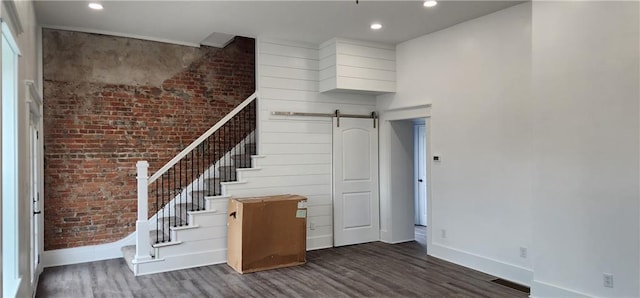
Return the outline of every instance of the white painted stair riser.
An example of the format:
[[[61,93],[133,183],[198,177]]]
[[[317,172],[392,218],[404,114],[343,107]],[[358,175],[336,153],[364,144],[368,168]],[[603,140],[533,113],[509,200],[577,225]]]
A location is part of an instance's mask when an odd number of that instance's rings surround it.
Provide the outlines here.
[[[226,249],[227,243],[226,237],[222,238],[210,239],[198,240],[182,242],[181,244],[161,247],[156,249],[156,257],[161,259],[169,256],[186,255],[192,254],[200,252],[207,250],[211,250]]]

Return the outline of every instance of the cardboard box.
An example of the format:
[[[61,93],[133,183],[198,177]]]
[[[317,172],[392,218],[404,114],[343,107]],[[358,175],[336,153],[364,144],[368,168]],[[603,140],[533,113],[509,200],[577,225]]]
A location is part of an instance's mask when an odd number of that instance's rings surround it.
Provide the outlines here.
[[[278,195],[274,196],[230,199],[228,210],[228,221],[227,264],[238,272],[246,273],[304,264],[306,260],[306,230],[307,200],[304,196],[292,195]]]

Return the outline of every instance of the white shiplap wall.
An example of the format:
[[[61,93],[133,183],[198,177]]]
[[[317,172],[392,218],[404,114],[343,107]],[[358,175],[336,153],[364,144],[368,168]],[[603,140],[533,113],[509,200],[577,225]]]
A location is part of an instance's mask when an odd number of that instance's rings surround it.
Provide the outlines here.
[[[319,67],[319,50],[317,45],[262,39],[257,40],[257,69],[259,120],[258,124],[259,154],[265,157],[256,160],[260,170],[243,171],[239,177],[247,183],[225,187],[228,195],[236,196],[248,196],[290,193],[308,197],[307,244],[308,249],[331,247],[333,243],[332,226],[333,219],[332,208],[332,123],[331,118],[288,116],[275,116],[270,114],[274,111],[332,113],[337,109],[344,113],[368,114],[375,110],[376,98],[370,95],[339,93],[318,93]]]
[[[395,92],[396,88],[396,74],[395,47],[383,44],[343,39],[333,39],[322,44],[319,52],[320,58],[319,91],[338,90],[346,90],[370,92],[376,94]]]

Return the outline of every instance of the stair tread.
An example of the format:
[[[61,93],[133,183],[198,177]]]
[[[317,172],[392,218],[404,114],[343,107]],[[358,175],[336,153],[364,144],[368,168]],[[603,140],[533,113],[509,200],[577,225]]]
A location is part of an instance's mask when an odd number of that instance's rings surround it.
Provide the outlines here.
[[[212,191],[214,192],[207,190],[201,190],[197,191],[192,191],[191,194],[192,198],[200,198],[208,196],[217,195],[219,195],[220,191]],[[221,182],[223,182],[222,180]],[[219,194],[216,194],[217,193]]]

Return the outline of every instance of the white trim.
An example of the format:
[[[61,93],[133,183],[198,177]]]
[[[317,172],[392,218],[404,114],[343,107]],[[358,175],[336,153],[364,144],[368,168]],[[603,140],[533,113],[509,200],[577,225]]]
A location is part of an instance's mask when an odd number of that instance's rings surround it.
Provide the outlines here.
[[[151,246],[154,248],[158,248],[177,245],[184,243],[181,241],[173,241],[171,242],[166,242],[154,244]]]
[[[381,242],[391,244],[397,244],[409,242],[415,241],[415,239],[413,238],[409,239],[402,240],[390,241],[385,241],[381,240]],[[387,232],[388,234],[388,231],[384,231]]]
[[[426,104],[428,105],[424,105],[409,107],[386,110],[379,113],[380,122],[381,121],[407,120],[410,119],[431,117],[431,104]]]
[[[18,55],[18,56],[22,56],[21,52],[10,28],[8,24],[2,20],[2,36],[4,36],[7,40],[14,53]]]
[[[220,210],[214,209],[209,209],[211,210],[192,211],[188,211],[186,212],[190,215],[207,214],[216,214],[220,213]],[[175,231],[175,228],[171,228],[174,229]]]
[[[261,97],[262,88],[259,87],[261,82],[261,72],[262,68],[260,65],[261,62],[260,57],[262,56],[261,52],[261,48],[262,38],[254,38],[254,60],[254,76],[255,88],[258,98],[256,101],[256,126],[254,131],[255,133],[255,138],[254,140],[256,148],[256,154],[260,154],[262,145],[259,131],[260,131],[262,124],[261,101],[262,95]],[[252,160],[252,165],[254,166],[257,164],[253,163],[253,157]]]
[[[38,91],[38,89],[35,85],[34,81],[29,80],[25,80],[24,82],[28,90],[29,96],[27,99],[31,116],[35,118],[36,120],[40,118],[41,114],[40,110],[43,102],[41,97]]]
[[[135,245],[135,232],[120,240],[115,242],[105,244],[72,248],[44,251],[42,255],[42,264],[44,268],[49,267],[73,264],[91,262],[119,258],[123,257],[121,250],[122,247],[131,245]]]
[[[548,283],[536,280],[533,280],[531,288],[531,292],[530,297],[592,297],[589,295]]]
[[[163,174],[171,168],[189,153],[193,150],[211,135],[215,132],[249,104],[256,98],[257,92],[255,92],[233,110],[220,120],[213,126],[207,131],[194,141],[171,160],[150,177],[148,181],[148,185],[152,183],[156,180]]]
[[[533,278],[533,272],[531,269],[493,259],[443,245],[443,244],[432,242],[427,252],[431,256],[482,272],[508,280],[520,284],[528,286],[531,285]]]
[[[20,17],[16,6],[14,0],[8,0],[6,1],[2,1],[6,10],[6,14],[8,17],[8,19],[11,24],[15,30],[16,32],[15,31],[16,36],[22,34],[24,31],[21,19]]]
[[[42,27],[38,25],[36,31],[36,48],[37,54],[36,52],[37,62],[37,86],[39,87],[38,94],[42,95],[43,99],[43,85],[44,77],[43,79],[44,74],[43,69],[43,52],[42,31]]]
[[[32,98],[38,106],[41,106],[43,103],[42,97],[39,93],[39,91],[35,84],[35,82],[31,80],[26,80],[24,81],[27,86],[29,90],[29,92]]]
[[[198,225],[187,225],[189,226],[184,226],[170,227],[170,230],[173,231],[189,230],[192,229],[200,228],[200,226]],[[218,212],[214,212],[212,213],[216,213]],[[199,211],[194,211],[197,212]]]
[[[167,39],[134,34],[129,34],[111,31],[105,30],[100,30],[80,27],[68,26],[62,26],[42,24],[42,28],[58,30],[69,31],[82,32],[86,33],[107,35],[119,37],[123,37],[137,39],[166,43],[199,48],[201,44]]]

